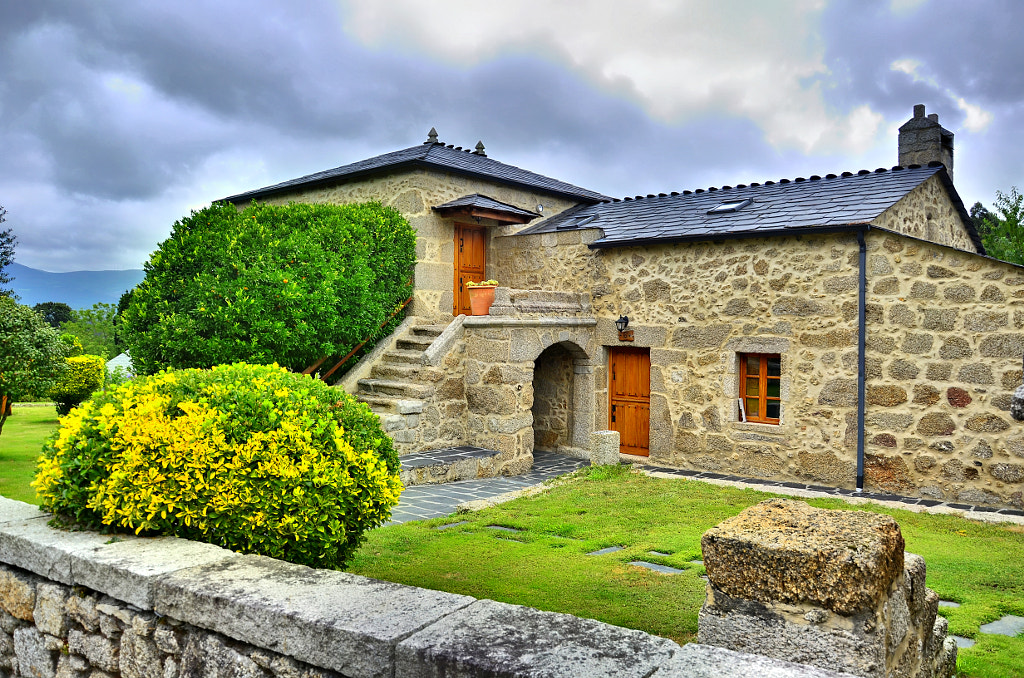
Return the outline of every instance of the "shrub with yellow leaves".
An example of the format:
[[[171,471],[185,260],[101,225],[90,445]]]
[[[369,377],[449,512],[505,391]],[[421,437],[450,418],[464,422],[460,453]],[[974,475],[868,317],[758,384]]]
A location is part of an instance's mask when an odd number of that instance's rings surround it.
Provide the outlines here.
[[[365,531],[386,522],[402,491],[397,454],[375,415],[344,392],[280,367],[239,364],[165,372],[125,383],[82,404],[62,420],[61,429],[46,443],[34,484],[44,507],[86,526],[112,526],[142,534],[163,534],[212,543],[240,552],[261,554],[315,567],[342,568],[363,540]]]

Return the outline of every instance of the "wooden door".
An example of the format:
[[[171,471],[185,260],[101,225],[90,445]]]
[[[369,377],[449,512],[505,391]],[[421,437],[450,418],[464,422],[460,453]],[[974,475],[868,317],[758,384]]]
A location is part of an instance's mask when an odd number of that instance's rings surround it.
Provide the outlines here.
[[[620,432],[620,453],[649,456],[650,374],[650,354],[648,348],[611,348],[609,360],[610,384],[610,429]]]
[[[453,315],[470,314],[469,294],[464,284],[471,281],[476,282],[485,280],[486,260],[486,231],[484,227],[456,223],[455,228],[455,261],[454,304]]]

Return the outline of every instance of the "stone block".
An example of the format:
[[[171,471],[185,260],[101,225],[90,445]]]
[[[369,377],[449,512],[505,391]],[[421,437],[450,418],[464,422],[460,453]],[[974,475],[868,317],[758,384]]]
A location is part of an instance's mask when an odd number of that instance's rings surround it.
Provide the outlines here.
[[[126,631],[121,637],[119,652],[119,665],[122,678],[163,678],[163,669],[160,652],[153,640]]]
[[[702,538],[704,562],[711,585],[730,596],[764,602],[809,603],[846,615],[877,608],[892,582],[903,570],[903,538],[898,526],[891,517],[857,511],[832,511],[813,508],[801,501],[772,499],[760,503],[707,531]]]
[[[92,666],[107,672],[115,673],[119,671],[118,655],[119,651],[119,644],[101,635],[87,634],[75,629],[71,629],[68,634],[68,651],[80,655],[86,658]]]
[[[398,644],[395,656],[395,675],[410,678],[437,677],[442,666],[445,678],[544,676],[586,677],[591,676],[648,677],[660,666],[668,662],[680,647],[671,641],[643,633],[590,620],[487,600],[481,600],[442,619]]]
[[[36,600],[33,614],[36,627],[41,631],[50,635],[59,637],[64,635],[67,627],[65,606],[68,596],[68,589],[60,585],[49,583],[40,583],[36,589]]]
[[[605,430],[592,432],[590,438],[590,461],[592,466],[605,465],[617,465],[619,461],[620,435],[618,431]]]
[[[384,582],[336,571],[317,570],[258,556],[242,556],[232,560],[180,571],[163,578],[156,591],[155,612],[212,630],[240,641],[249,643],[356,678],[393,675],[390,657],[399,640],[472,603],[473,598]]]
[[[73,576],[74,582],[131,604],[143,610],[153,609],[154,589],[160,577],[171,572],[206,564],[230,560],[239,556],[235,553],[213,545],[170,537],[132,539],[104,544],[89,552],[73,556]]]
[[[654,678],[852,678],[852,674],[833,671],[804,664],[799,664],[761,655],[734,651],[726,648],[696,643],[688,643],[675,653],[672,659],[653,674]]]
[[[20,521],[36,518],[49,518],[49,515],[39,510],[36,506],[0,496],[0,525],[11,522]]]
[[[55,647],[47,642],[47,637],[31,626],[15,630],[13,634],[14,653],[18,661],[19,673],[22,678],[55,678],[59,644]]]
[[[104,545],[110,537],[90,532],[74,532],[57,530],[49,527],[45,519],[38,518],[0,525],[0,561],[64,584],[75,584],[72,574],[72,563],[76,554],[86,554]]]
[[[15,618],[30,622],[34,621],[34,611],[36,600],[35,579],[28,575],[0,566],[0,609]]]

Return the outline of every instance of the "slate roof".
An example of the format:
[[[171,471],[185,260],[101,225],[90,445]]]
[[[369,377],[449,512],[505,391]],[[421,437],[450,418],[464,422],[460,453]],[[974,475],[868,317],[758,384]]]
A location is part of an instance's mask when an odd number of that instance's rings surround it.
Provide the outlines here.
[[[364,178],[371,176],[418,169],[426,169],[453,173],[475,178],[489,180],[524,189],[537,191],[588,203],[610,200],[608,196],[561,181],[499,162],[488,157],[438,142],[428,143],[422,144],[313,174],[225,198],[227,202],[238,203],[265,198],[273,195]]]
[[[940,175],[979,252],[984,250],[967,212],[941,163],[925,167],[915,166],[848,173],[763,183],[615,200],[568,210],[518,233],[523,234],[544,233],[576,228],[601,228],[605,236],[589,245],[594,248],[739,237],[843,230],[869,223],[930,177]],[[713,214],[707,212],[725,202],[747,200],[752,202],[736,211]]]
[[[440,211],[458,208],[476,208],[517,215],[530,219],[534,219],[540,216],[539,214],[507,204],[477,193],[464,196],[443,204],[431,207],[433,210]]]

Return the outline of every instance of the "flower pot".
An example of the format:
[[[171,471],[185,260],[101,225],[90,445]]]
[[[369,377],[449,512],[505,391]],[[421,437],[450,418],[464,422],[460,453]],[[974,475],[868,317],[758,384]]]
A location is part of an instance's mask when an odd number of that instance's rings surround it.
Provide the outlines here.
[[[471,314],[474,316],[488,315],[490,307],[493,303],[496,286],[492,285],[480,286],[467,287],[468,291],[471,310]]]

